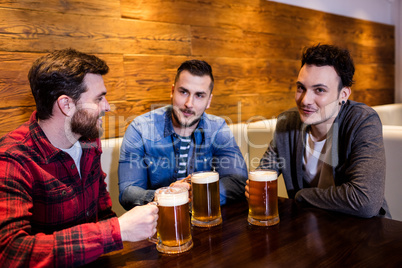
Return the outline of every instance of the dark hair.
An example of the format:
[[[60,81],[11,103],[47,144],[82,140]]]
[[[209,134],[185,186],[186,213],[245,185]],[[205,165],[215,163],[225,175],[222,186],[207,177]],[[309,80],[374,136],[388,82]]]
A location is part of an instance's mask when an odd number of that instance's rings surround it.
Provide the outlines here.
[[[214,79],[211,66],[206,62],[201,60],[190,60],[183,62],[177,70],[177,73],[175,79],[175,83],[176,83],[179,77],[181,72],[185,70],[196,76],[201,76],[208,75],[211,79],[210,88],[211,92],[212,92],[214,85]]]
[[[352,59],[348,50],[339,48],[335,46],[331,45],[319,45],[309,47],[304,49],[301,62],[301,66],[302,68],[305,64],[309,65],[324,66],[330,66],[334,67],[335,71],[339,76],[341,80],[338,87],[339,91],[344,87],[351,87],[354,82],[353,77],[355,70],[354,64]]]
[[[83,82],[85,75],[89,73],[103,75],[109,72],[109,68],[106,62],[93,55],[84,54],[73,49],[65,49],[55,51],[39,58],[34,62],[29,72],[28,77],[32,93],[36,102],[37,114],[38,119],[44,120],[51,117],[54,103],[61,95],[67,95],[77,102],[82,93],[86,92],[87,88]]]

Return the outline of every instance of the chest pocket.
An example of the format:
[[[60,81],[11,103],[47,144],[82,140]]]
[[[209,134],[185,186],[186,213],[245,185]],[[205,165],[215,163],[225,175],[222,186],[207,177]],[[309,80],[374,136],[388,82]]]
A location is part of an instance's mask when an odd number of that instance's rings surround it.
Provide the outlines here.
[[[77,194],[73,187],[60,182],[57,186],[52,189],[46,190],[36,190],[34,195],[33,206],[33,224],[37,226],[41,226],[45,227],[42,231],[46,233],[50,230],[56,229],[62,225],[75,220],[78,215],[79,205],[77,198]],[[48,229],[46,231],[46,225]]]
[[[175,157],[170,158],[166,156],[154,156],[149,154],[145,154],[143,162],[144,166],[147,170],[148,178],[148,184],[151,189],[156,189],[160,187],[169,185],[173,180],[173,172],[175,164]]]
[[[198,149],[195,155],[195,161],[194,165],[195,169],[194,171],[211,171],[214,163],[212,155],[212,151],[207,149],[201,148],[199,151]]]

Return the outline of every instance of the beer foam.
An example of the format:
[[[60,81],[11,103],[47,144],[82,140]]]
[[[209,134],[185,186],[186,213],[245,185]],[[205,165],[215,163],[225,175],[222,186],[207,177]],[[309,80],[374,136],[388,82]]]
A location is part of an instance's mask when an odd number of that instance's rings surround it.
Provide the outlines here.
[[[159,206],[167,206],[165,207],[179,206],[185,204],[189,202],[189,197],[188,190],[183,188],[175,187],[166,187],[161,189],[160,189],[155,192],[157,198],[157,202]]]
[[[249,180],[256,181],[263,181],[261,182],[268,181],[273,181],[277,179],[277,175],[276,171],[268,170],[256,170],[258,171],[253,171],[249,172]]]
[[[219,180],[219,173],[210,171],[212,172],[199,172],[193,174],[191,178],[191,182],[199,184],[204,184],[211,183],[215,182]]]

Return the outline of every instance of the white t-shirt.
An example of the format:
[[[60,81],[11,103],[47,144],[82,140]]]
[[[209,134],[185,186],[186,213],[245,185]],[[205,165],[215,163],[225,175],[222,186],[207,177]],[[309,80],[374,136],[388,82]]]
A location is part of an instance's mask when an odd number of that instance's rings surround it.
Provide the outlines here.
[[[312,187],[327,188],[334,185],[334,180],[331,166],[325,161],[326,157],[326,153],[331,153],[331,143],[326,144],[327,139],[320,141],[314,141],[310,133],[307,133],[305,151],[304,150],[303,160],[304,180]]]
[[[79,173],[79,174],[81,178],[80,167],[80,161],[82,154],[82,149],[81,145],[79,141],[77,141],[72,147],[68,149],[64,149],[60,148],[59,149],[67,153],[71,156],[74,161]]]

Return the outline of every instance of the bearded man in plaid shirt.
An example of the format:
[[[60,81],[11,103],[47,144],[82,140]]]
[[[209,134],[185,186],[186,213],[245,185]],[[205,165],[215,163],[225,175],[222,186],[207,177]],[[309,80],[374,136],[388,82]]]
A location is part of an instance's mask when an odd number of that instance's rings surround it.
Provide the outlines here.
[[[86,54],[70,49],[66,49],[53,52],[36,60],[31,68],[28,76],[31,88],[36,104],[36,110],[28,121],[2,138],[0,142],[0,267],[37,266],[72,267],[89,263],[105,253],[123,248],[122,241],[140,241],[155,234],[158,208],[154,205],[149,205],[136,207],[118,218],[111,208],[111,199],[106,189],[105,176],[100,163],[101,152],[102,116],[111,109],[105,97],[107,92],[102,77],[109,69],[105,62],[95,56]]]

